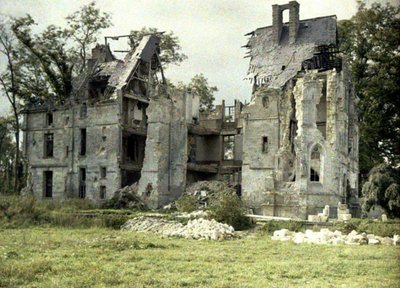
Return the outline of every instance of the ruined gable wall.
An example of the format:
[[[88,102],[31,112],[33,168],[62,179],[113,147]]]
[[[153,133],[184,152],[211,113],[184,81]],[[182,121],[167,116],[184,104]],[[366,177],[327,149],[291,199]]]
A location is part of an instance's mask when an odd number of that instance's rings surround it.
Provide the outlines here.
[[[148,126],[144,162],[141,177],[139,181],[139,193],[150,208],[157,208],[166,204],[180,196],[183,191],[186,184],[187,143],[186,104],[186,96],[183,91],[172,89],[168,94],[160,89],[152,92],[149,105],[147,109],[148,121]]]

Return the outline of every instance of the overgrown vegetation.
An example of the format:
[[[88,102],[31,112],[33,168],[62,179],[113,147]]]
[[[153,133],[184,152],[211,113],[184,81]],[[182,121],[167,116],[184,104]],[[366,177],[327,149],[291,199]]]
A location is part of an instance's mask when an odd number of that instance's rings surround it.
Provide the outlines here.
[[[198,197],[197,197],[193,195],[184,195],[178,199],[175,203],[176,207],[179,212],[185,212],[189,213],[194,211],[198,209]]]
[[[209,209],[211,213],[211,218],[214,218],[217,222],[225,223],[232,226],[237,230],[248,228],[252,225],[249,218],[245,216],[246,209],[242,201],[236,194],[228,193],[218,193],[212,196],[213,198],[210,202]]]

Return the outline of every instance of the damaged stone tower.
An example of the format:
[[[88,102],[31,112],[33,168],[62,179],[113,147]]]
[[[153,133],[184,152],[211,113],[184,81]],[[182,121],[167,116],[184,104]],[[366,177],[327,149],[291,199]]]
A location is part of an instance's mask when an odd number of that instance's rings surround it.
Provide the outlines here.
[[[292,1],[285,5],[273,5],[273,25],[257,29],[247,34],[251,38],[246,46],[249,50],[250,63],[248,75],[254,85],[251,103],[243,107],[241,115],[243,130],[242,196],[255,213],[273,216],[282,216],[303,218],[321,211],[325,205],[330,205],[332,217],[339,201],[349,204],[351,209],[355,212],[359,207],[357,195],[358,187],[358,129],[355,93],[345,61],[339,58],[336,16],[329,16],[303,20],[299,20],[299,3]],[[282,12],[289,9],[289,23],[283,23]]]

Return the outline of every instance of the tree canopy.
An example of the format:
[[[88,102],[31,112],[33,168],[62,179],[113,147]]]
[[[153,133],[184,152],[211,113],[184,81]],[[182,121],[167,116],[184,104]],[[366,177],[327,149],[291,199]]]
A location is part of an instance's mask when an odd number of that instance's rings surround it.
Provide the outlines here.
[[[360,170],[363,175],[367,175],[368,171],[374,166],[385,161],[396,167],[400,162],[400,55],[399,51],[400,43],[400,7],[394,7],[388,4],[384,6],[377,4],[372,4],[371,8],[360,2],[358,12],[349,20],[339,21],[339,30],[340,48],[349,63],[358,98],[360,134]]]
[[[208,79],[202,74],[198,74],[193,77],[187,87],[196,93],[200,96],[200,108],[206,110],[210,110],[214,107],[213,105],[214,99],[215,101],[214,93],[218,91],[218,88],[214,86],[210,86],[208,83]]]

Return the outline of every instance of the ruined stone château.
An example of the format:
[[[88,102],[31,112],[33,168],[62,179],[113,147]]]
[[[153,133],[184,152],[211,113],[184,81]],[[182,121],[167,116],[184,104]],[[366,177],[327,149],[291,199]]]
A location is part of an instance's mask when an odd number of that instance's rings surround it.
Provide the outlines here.
[[[330,205],[333,215],[339,201],[348,203],[354,211],[358,208],[358,127],[354,92],[345,61],[339,58],[336,17],[330,16],[304,20],[299,20],[299,4],[294,0],[285,5],[273,5],[273,25],[257,29],[247,34],[250,38],[247,45],[250,61],[248,75],[253,83],[253,93],[250,103],[246,104],[236,101],[234,106],[219,105],[212,111],[200,111],[199,98],[195,91],[184,91],[166,86],[159,58],[159,38],[154,35],[146,36],[122,61],[115,58],[107,45],[99,45],[93,49],[88,71],[75,80],[73,93],[63,105],[42,104],[26,109],[24,129],[24,151],[29,164],[28,190],[39,198],[63,199],[73,197],[87,198],[98,202],[111,197],[117,189],[137,182],[140,196],[152,208],[160,207],[179,197],[188,184],[201,180],[226,180],[237,187],[237,191],[254,213],[275,216],[305,218],[322,210],[325,205]],[[289,23],[283,23],[282,11],[289,9]]]

